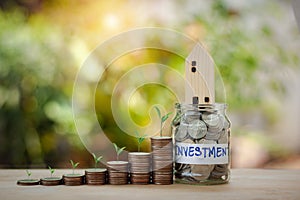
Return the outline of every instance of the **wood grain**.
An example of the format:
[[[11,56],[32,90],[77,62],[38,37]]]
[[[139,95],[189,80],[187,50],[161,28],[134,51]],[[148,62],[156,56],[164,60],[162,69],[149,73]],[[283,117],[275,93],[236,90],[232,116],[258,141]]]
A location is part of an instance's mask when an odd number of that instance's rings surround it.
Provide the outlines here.
[[[199,44],[197,44],[189,55],[186,59],[185,64],[185,77],[186,81],[185,90],[185,103],[189,104],[193,103],[194,104],[211,104],[215,103],[215,87],[214,68],[214,64],[213,60],[205,49]],[[198,101],[196,102],[192,100],[197,97]]]
[[[286,200],[291,199],[300,200],[300,170],[276,170],[254,169],[233,169],[230,183],[222,185],[203,186],[176,184],[163,186],[157,185],[124,185],[120,186],[112,185],[90,186],[86,185],[80,186],[20,186],[16,185],[16,180],[26,178],[26,174],[24,170],[0,170],[0,200],[17,199],[45,200],[56,199],[72,200],[83,199],[95,199],[99,200],[103,199],[107,200],[114,199],[131,200],[135,199],[144,200],[153,199],[157,200],[164,199],[181,200],[204,199],[278,199],[282,199]],[[32,178],[41,178],[49,175],[49,170],[32,170]],[[66,173],[70,173],[71,170],[56,170],[55,175],[58,176]],[[83,172],[84,170],[77,169],[77,172]]]

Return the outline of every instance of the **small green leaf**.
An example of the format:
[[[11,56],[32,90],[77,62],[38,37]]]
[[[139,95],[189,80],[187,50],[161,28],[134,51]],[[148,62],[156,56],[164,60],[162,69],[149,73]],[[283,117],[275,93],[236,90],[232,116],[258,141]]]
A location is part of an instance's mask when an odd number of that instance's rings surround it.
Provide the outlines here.
[[[113,144],[116,152],[118,152],[119,148],[114,142]]]
[[[30,177],[32,173],[28,170],[26,170],[26,172],[28,176],[29,177]]]
[[[126,147],[123,147],[121,148],[117,151],[118,156],[119,155],[120,155]]]
[[[117,157],[117,161],[119,158],[119,156],[126,147],[119,148],[114,142],[113,144],[114,146],[116,151]]]
[[[155,108],[158,115],[161,120],[161,114],[160,109],[156,106],[153,107]]]
[[[75,163],[74,164],[73,160],[70,160],[71,163],[74,170],[79,164],[79,162]]]
[[[49,169],[51,174],[53,174],[55,171],[55,169],[52,169],[49,165],[48,167]]]
[[[71,159],[70,162],[73,168],[74,164],[74,163]]]
[[[96,160],[96,156],[93,152],[92,155],[94,159],[95,160]]]
[[[138,137],[138,143],[140,144],[146,139],[144,137],[140,137],[139,139]]]
[[[96,159],[97,163],[101,161],[100,160],[104,157],[102,156],[101,156]]]
[[[76,168],[79,164],[79,162],[78,162],[74,164],[74,168]]]
[[[168,118],[171,113],[172,115],[172,112],[169,112],[169,113],[163,116],[161,120],[162,120],[162,123],[166,121]]]

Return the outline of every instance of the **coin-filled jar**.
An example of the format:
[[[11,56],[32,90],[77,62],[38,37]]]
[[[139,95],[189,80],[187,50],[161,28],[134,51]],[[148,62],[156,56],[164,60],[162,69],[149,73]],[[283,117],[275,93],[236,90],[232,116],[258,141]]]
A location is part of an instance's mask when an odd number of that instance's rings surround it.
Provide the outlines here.
[[[207,185],[212,184],[217,184],[228,183],[230,176],[230,128],[231,124],[226,114],[227,104],[216,103],[211,105],[197,104],[181,104],[177,103],[175,106],[176,110],[176,115],[172,122],[172,131],[175,141],[175,182],[179,183]]]

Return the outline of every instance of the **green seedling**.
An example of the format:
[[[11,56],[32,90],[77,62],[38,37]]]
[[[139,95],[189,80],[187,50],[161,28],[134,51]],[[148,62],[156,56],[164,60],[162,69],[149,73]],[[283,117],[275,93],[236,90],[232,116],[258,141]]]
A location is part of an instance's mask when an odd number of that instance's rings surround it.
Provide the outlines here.
[[[33,174],[28,170],[26,170],[26,171],[28,178],[29,179],[31,178],[29,177]]]
[[[117,156],[117,160],[119,160],[119,156],[123,151],[126,147],[119,148],[115,143],[113,143]]]
[[[146,136],[147,135],[141,136],[140,136],[138,131],[136,131],[136,133],[138,144],[138,152],[140,152],[140,147],[142,142],[145,140]]]
[[[75,163],[71,160],[70,161],[70,162],[72,166],[73,170],[72,171],[74,175],[74,173],[75,168],[79,165],[79,162]]]
[[[96,169],[98,164],[103,157],[104,156],[101,156],[97,157],[93,152],[92,155],[94,159],[95,164],[94,168]]]
[[[155,108],[159,118],[160,118],[160,137],[162,137],[162,135],[163,123],[167,120],[169,116],[172,112],[167,113],[166,115],[162,116],[161,113],[160,109],[156,106],[153,107]]]
[[[48,168],[50,172],[50,176],[52,177],[52,176],[55,171],[55,169],[54,169],[49,166],[48,167]]]

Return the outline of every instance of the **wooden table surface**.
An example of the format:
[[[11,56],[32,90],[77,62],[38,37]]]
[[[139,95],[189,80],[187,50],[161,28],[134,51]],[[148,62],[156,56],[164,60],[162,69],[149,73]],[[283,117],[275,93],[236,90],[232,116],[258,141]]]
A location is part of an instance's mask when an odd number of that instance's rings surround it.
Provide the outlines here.
[[[149,199],[154,200],[164,200],[168,199],[179,200],[188,200],[195,199],[199,200],[208,199],[253,199],[280,199],[287,200],[291,199],[300,200],[300,170],[277,170],[255,169],[232,169],[231,179],[229,184],[206,186],[200,186],[179,184],[167,185],[124,185],[120,186],[112,185],[90,186],[86,185],[78,186],[66,186],[62,185],[58,186],[18,186],[16,183],[17,180],[26,178],[26,174],[25,170],[10,170],[2,169],[0,172],[0,200],[28,199],[35,200],[71,200],[82,199],[89,200],[93,199],[102,200],[118,199],[123,200],[130,200],[134,199],[145,200]],[[32,178],[39,178],[49,176],[49,170],[31,170],[32,174]],[[56,170],[55,175],[58,176],[70,172],[70,170]],[[77,172],[83,171],[78,168]]]

